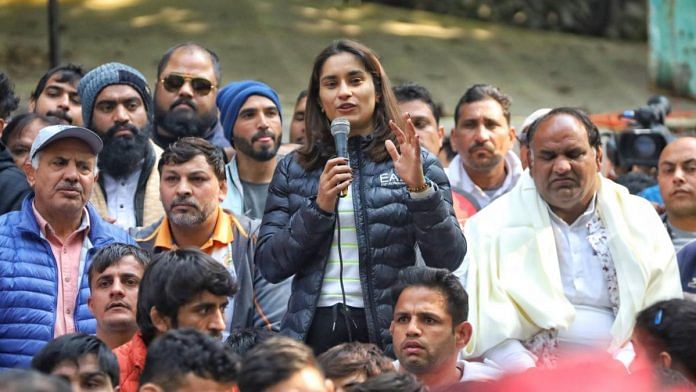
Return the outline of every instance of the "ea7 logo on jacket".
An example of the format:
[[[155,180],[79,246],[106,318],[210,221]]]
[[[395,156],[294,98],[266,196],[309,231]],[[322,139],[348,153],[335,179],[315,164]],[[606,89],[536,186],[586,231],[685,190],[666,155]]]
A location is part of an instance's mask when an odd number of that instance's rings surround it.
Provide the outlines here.
[[[393,188],[394,187],[402,187],[406,185],[401,178],[392,170],[388,172],[379,175],[380,186]]]

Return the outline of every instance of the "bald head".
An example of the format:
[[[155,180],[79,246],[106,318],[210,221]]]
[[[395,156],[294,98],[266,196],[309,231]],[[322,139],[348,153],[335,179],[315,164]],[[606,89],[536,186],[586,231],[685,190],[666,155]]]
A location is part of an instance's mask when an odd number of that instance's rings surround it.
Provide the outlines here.
[[[696,137],[682,137],[667,145],[660,155],[658,166],[658,181],[668,217],[672,223],[677,218],[686,219],[693,219],[696,223]]]

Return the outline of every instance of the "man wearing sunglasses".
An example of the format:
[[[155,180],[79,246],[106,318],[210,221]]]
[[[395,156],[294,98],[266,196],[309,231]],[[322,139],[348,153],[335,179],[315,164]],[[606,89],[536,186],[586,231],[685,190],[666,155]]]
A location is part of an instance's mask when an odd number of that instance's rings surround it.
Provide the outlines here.
[[[147,226],[159,220],[165,213],[159,200],[159,173],[155,169],[162,150],[153,143],[149,142],[152,114],[152,99],[146,79],[139,71],[127,65],[116,63],[108,63],[97,67],[85,75],[78,86],[78,91],[83,105],[83,123],[98,134],[103,139],[104,147],[99,155],[98,166],[101,172],[98,181],[99,186],[94,188],[91,200],[102,217],[126,229]]]
[[[218,147],[231,150],[229,141],[224,137],[223,130],[218,120],[218,110],[215,104],[220,78],[220,66],[218,56],[210,50],[194,43],[185,43],[170,48],[163,56],[158,66],[156,87],[154,92],[155,112],[155,125],[152,137],[156,144],[164,149],[170,144],[182,137],[201,137]]]

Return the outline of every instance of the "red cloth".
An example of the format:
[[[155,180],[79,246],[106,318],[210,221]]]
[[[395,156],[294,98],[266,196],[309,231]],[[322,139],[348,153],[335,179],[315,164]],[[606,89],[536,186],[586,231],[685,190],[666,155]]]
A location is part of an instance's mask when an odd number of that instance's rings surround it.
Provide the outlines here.
[[[140,332],[137,332],[130,341],[115,349],[114,352],[118,360],[120,372],[120,381],[119,383],[121,392],[137,392],[139,388],[139,382],[145,363],[147,352],[147,348],[143,340]]]

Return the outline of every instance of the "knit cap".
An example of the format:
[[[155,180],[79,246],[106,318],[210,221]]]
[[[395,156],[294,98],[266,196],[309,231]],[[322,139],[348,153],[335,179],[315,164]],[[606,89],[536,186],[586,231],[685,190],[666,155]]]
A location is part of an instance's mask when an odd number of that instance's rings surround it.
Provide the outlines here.
[[[85,75],[81,80],[78,86],[78,93],[80,97],[82,108],[83,125],[90,129],[95,100],[99,93],[106,87],[110,85],[125,84],[131,86],[138,92],[142,99],[149,117],[151,120],[152,106],[152,100],[150,90],[144,75],[134,68],[124,64],[113,62],[96,67]]]
[[[251,95],[256,95],[263,96],[273,101],[277,108],[282,122],[281,106],[278,94],[269,86],[262,82],[251,80],[245,80],[228,84],[219,91],[217,96],[216,103],[220,112],[220,121],[222,125],[225,137],[231,142],[233,129],[241,107]]]

